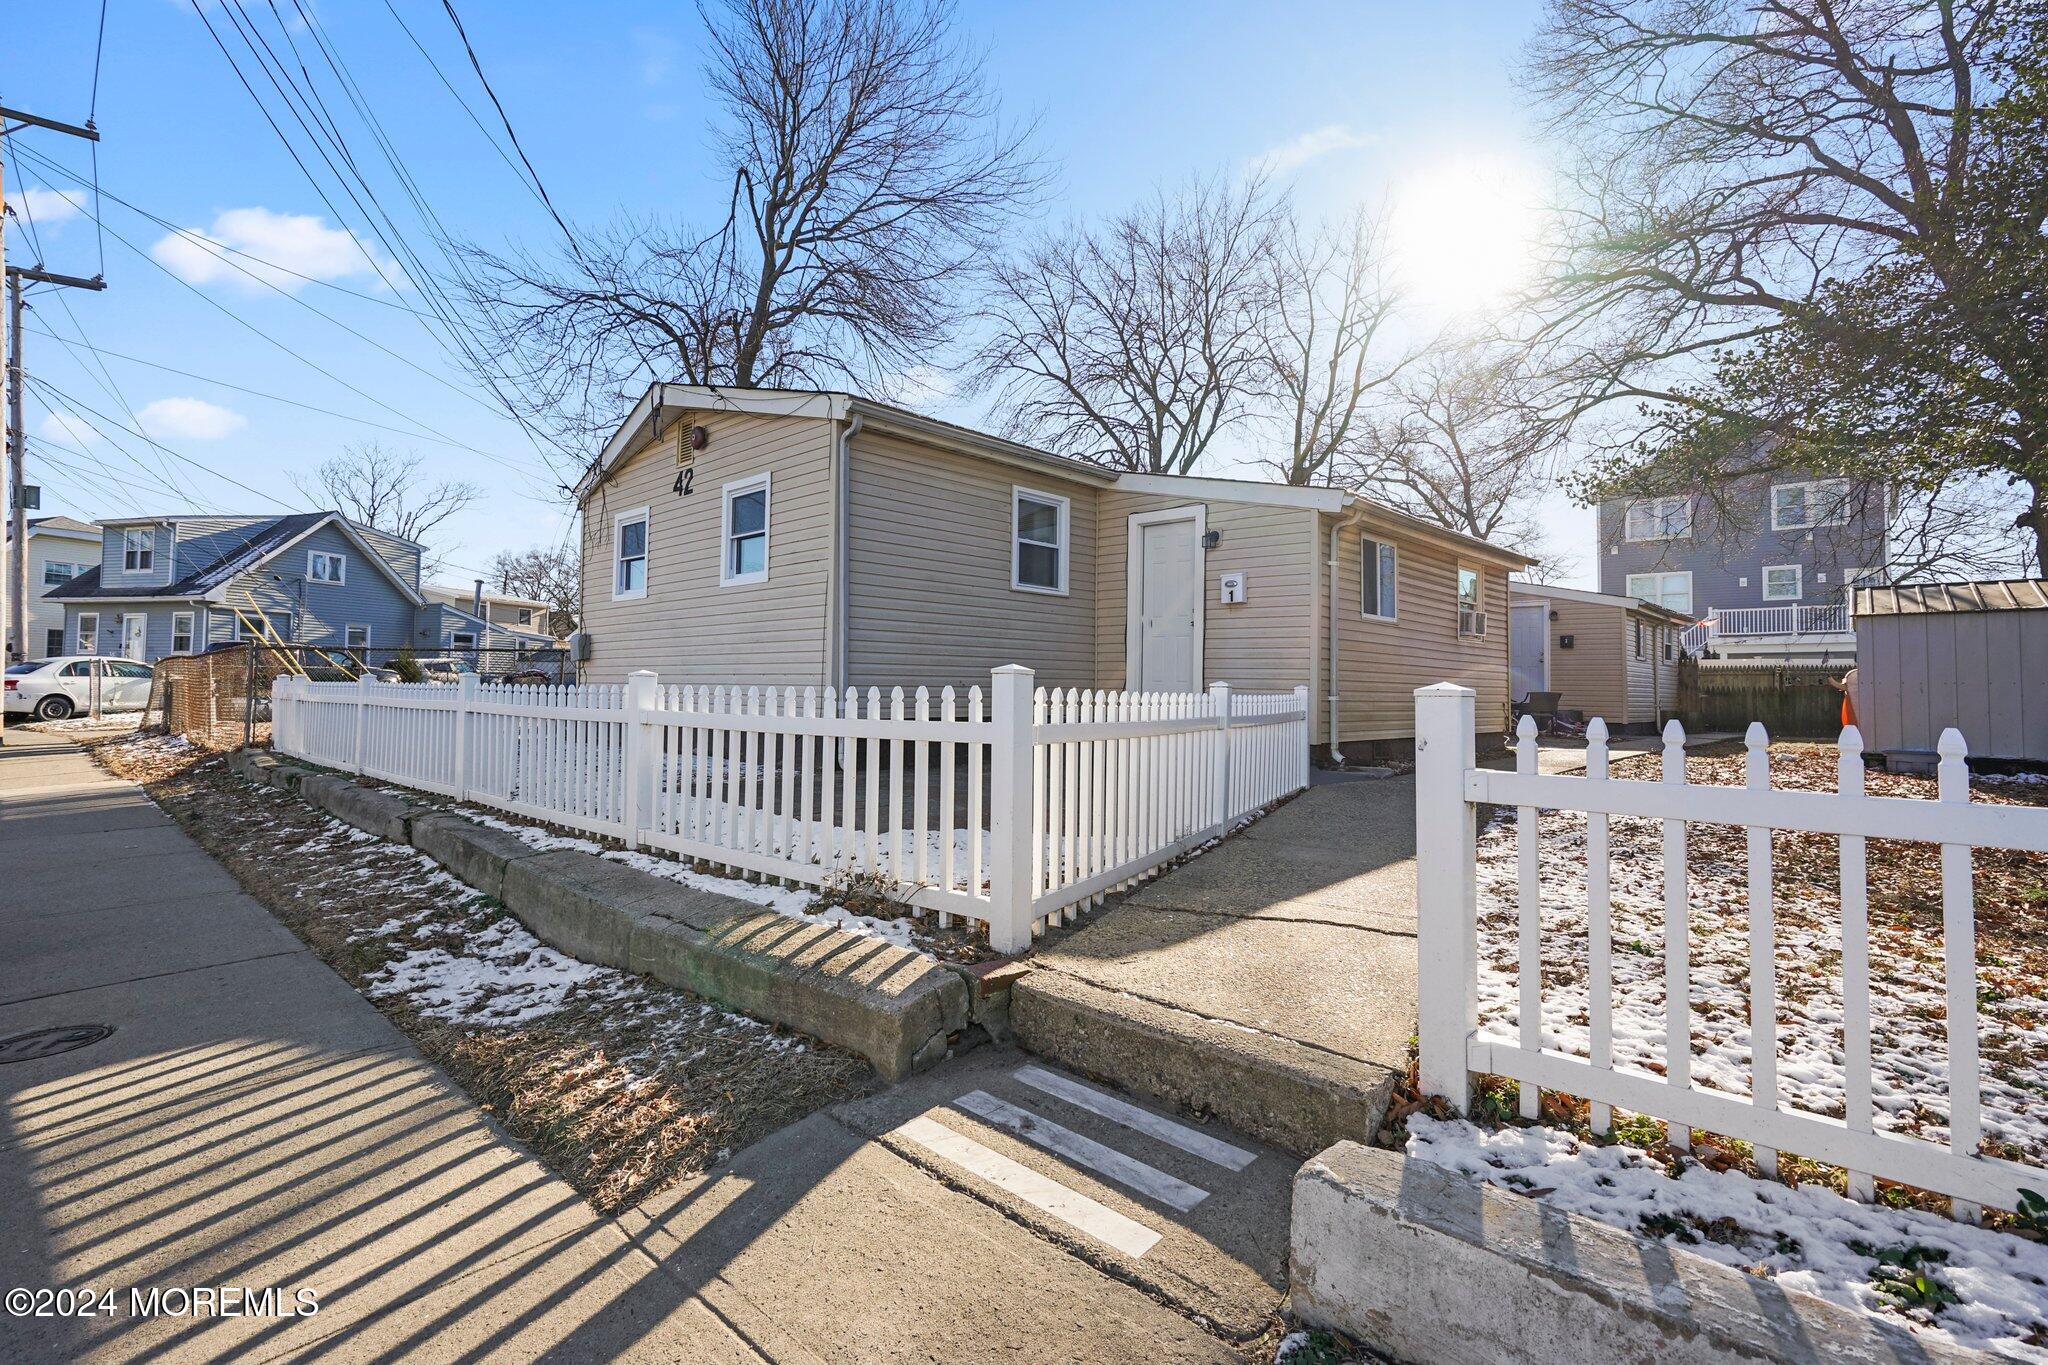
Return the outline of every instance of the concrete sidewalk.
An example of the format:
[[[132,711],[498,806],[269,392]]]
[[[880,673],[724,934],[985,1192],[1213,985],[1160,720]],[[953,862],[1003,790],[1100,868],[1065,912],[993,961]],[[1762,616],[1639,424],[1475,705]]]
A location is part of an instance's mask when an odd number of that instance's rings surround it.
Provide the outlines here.
[[[0,1354],[12,1359],[368,1357],[856,1361],[1010,1359],[1233,1361],[1239,1354],[1193,1320],[1202,1309],[1242,1330],[1279,1301],[1291,1162],[1242,1138],[1252,1167],[1202,1176],[1215,1199],[1193,1217],[1092,1183],[1075,1162],[952,1112],[941,1125],[1162,1237],[1156,1253],[1122,1261],[1006,1206],[1003,1181],[917,1159],[893,1134],[904,1118],[971,1092],[1029,1096],[983,1052],[849,1112],[816,1115],[619,1220],[603,1218],[498,1130],[407,1039],[286,931],[132,785],[109,778],[71,744],[10,733],[0,777],[0,1039],[49,1026],[109,1024],[113,1035],[75,1051],[0,1065],[0,1285],[115,1291],[113,1316],[0,1319]],[[317,1316],[130,1316],[129,1291],[227,1285],[317,1293]],[[1114,1127],[1075,1110],[1065,1126],[1115,1146]],[[1153,1142],[1142,1158],[1193,1179]]]

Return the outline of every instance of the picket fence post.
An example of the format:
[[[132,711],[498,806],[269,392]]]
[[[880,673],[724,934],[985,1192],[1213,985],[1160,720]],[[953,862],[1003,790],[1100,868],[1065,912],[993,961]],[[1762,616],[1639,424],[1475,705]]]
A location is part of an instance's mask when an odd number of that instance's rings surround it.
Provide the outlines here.
[[[1476,693],[1447,682],[1415,690],[1419,1043],[1421,1093],[1447,1098],[1460,1113],[1468,1112],[1470,1099],[1467,1047],[1477,1028],[1477,909],[1474,811],[1464,794],[1465,773],[1476,765]]]
[[[459,676],[454,706],[454,732],[452,785],[454,798],[459,802],[468,800],[467,786],[470,719],[478,695],[479,679],[474,673],[464,673]]]
[[[1208,689],[1218,729],[1219,747],[1214,777],[1215,791],[1215,813],[1212,823],[1219,827],[1226,825],[1232,816],[1231,787],[1231,688],[1227,682],[1213,682]]]
[[[1309,720],[1310,688],[1306,685],[1296,685],[1294,693],[1302,727],[1302,739],[1297,755],[1299,764],[1296,787],[1298,791],[1310,786],[1311,774],[1310,747],[1313,740]]]
[[[991,948],[1000,953],[1018,953],[1029,949],[1032,936],[1032,908],[1033,774],[1032,708],[1035,673],[1024,666],[1013,664],[992,669],[991,708],[992,723],[989,882],[990,889],[989,930]]]
[[[364,767],[363,760],[368,690],[370,684],[369,675],[365,673],[358,676],[356,692],[354,750],[354,771],[359,776],[363,775]]]
[[[660,752],[653,721],[648,717],[659,705],[658,675],[652,670],[637,670],[628,675],[625,686],[623,735],[624,739],[622,837],[629,848],[642,848],[641,832],[649,823],[654,806],[654,781]]]

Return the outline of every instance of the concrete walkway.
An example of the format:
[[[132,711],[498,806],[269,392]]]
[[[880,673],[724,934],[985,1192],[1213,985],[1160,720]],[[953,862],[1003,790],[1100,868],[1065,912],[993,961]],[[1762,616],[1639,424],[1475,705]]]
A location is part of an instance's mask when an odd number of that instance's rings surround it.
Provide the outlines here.
[[[1289,1159],[1222,1130],[1161,1138],[1163,1118],[1069,1090],[1063,1099],[1019,1078],[1029,1059],[991,1048],[873,1098],[807,1119],[616,1221],[599,1216],[495,1127],[388,1022],[307,950],[131,785],[108,778],[70,744],[12,733],[0,762],[0,1039],[51,1026],[112,1025],[103,1042],[0,1067],[0,1285],[115,1291],[112,1316],[0,1319],[0,1356],[35,1360],[347,1357],[859,1361],[1003,1359],[1234,1361],[1239,1353],[1196,1322],[1198,1314],[1234,1338],[1256,1331],[1283,1288]],[[129,1291],[226,1285],[317,1293],[312,1316],[131,1316]],[[1236,1167],[1182,1149],[1220,1140],[1246,1158]]]

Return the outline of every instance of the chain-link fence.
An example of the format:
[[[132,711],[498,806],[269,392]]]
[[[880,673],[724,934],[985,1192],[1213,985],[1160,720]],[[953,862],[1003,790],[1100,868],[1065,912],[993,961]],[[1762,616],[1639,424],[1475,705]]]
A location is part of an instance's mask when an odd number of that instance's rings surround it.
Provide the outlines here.
[[[271,689],[277,678],[289,676],[324,682],[351,681],[366,675],[376,680],[456,684],[464,673],[486,680],[539,684],[574,682],[576,667],[562,648],[470,648],[437,652],[403,648],[347,648],[255,643],[224,645],[202,654],[167,658],[155,664],[144,724],[216,751],[269,743]]]

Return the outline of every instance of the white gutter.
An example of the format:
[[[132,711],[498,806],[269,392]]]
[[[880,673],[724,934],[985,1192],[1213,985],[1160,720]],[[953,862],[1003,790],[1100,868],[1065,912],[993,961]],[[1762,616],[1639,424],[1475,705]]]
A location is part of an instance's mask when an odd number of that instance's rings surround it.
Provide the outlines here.
[[[1329,534],[1329,548],[1326,570],[1329,640],[1326,689],[1328,720],[1328,742],[1333,765],[1340,769],[1346,766],[1339,739],[1339,628],[1338,573],[1342,524],[1333,521]]]
[[[849,597],[847,579],[849,562],[850,482],[851,441],[863,428],[863,415],[855,410],[845,421],[837,445],[835,474],[836,492],[833,581],[833,626],[830,670],[832,687],[842,689],[846,686]]]

